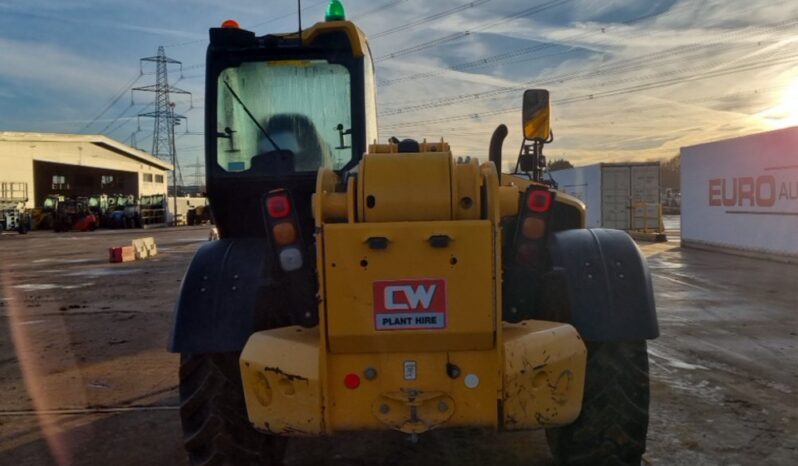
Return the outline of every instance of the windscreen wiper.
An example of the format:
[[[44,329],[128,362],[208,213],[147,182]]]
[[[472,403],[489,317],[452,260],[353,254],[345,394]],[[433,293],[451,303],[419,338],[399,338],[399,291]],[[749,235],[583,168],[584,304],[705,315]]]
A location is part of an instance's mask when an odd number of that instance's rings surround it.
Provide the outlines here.
[[[257,127],[260,129],[263,134],[276,150],[281,150],[279,147],[269,135],[263,127],[259,124],[257,120],[230,85],[227,80],[223,80],[224,84],[235,99],[242,107],[246,113]]]

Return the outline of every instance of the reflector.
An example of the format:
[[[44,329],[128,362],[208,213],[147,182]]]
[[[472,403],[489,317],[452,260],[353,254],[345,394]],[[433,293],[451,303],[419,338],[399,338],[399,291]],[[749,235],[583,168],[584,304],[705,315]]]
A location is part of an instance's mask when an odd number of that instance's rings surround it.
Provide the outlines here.
[[[518,246],[516,258],[518,262],[524,265],[533,265],[537,258],[539,250],[537,245],[535,243],[531,243],[526,242]]]
[[[361,382],[360,377],[354,373],[350,373],[345,376],[344,381],[345,388],[354,389],[358,388]]]

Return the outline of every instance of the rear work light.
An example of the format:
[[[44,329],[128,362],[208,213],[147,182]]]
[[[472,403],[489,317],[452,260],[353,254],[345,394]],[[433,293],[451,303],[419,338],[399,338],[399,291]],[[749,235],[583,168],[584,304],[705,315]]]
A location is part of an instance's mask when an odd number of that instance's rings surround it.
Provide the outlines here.
[[[550,209],[552,202],[552,193],[547,190],[534,190],[529,193],[527,200],[527,206],[531,211],[539,213],[545,213]]]
[[[278,194],[270,195],[267,199],[267,212],[270,217],[277,219],[286,217],[291,214],[291,204],[288,195],[285,193],[280,193]]]

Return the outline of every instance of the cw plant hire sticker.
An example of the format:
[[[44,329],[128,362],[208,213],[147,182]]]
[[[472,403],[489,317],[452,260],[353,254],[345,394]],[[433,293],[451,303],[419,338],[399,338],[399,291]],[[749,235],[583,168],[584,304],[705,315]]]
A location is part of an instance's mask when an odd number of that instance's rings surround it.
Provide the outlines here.
[[[377,281],[373,282],[375,330],[389,330],[445,329],[447,325],[447,303],[446,280],[442,279],[409,279],[405,280],[395,280]]]

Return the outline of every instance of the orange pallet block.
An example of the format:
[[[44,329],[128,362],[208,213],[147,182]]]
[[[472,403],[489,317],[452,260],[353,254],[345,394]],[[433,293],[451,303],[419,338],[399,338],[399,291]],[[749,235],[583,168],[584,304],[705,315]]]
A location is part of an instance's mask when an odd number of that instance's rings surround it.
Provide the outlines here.
[[[157,246],[153,237],[146,237],[132,240],[132,246],[134,249],[136,259],[145,259],[156,256],[158,252],[157,250]]]

